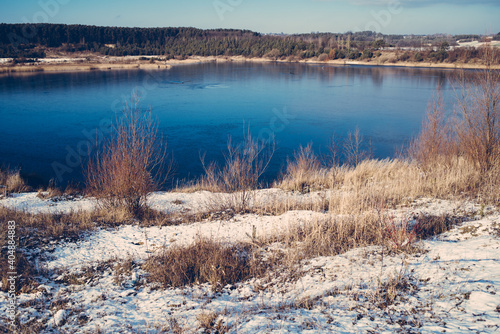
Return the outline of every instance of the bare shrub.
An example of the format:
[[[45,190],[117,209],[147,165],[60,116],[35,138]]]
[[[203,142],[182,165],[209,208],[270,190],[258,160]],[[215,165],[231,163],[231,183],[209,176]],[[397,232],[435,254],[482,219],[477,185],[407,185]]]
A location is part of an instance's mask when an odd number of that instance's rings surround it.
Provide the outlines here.
[[[245,212],[250,205],[254,195],[254,190],[258,188],[260,178],[267,168],[274,153],[274,142],[269,143],[261,142],[255,139],[248,133],[240,144],[234,145],[230,139],[228,140],[227,151],[223,158],[225,163],[222,168],[214,162],[205,165],[204,156],[201,158],[205,174],[203,182],[208,185],[215,191],[232,194],[229,196],[220,196],[214,195],[209,206],[214,210],[225,210],[229,209],[238,212]]]
[[[460,72],[460,76],[455,81],[455,85],[458,89],[459,93],[458,100],[458,115],[460,118],[456,129],[459,147],[461,151],[468,159],[476,164],[484,172],[488,171],[494,166],[500,164],[500,71],[492,69],[491,65],[496,62],[496,56],[490,47],[484,48],[484,60],[487,68],[470,73],[464,71]]]
[[[250,277],[254,277],[258,276],[264,271],[258,258],[253,256],[251,249],[246,249],[241,245],[223,245],[214,241],[200,238],[194,244],[187,246],[172,246],[161,254],[150,257],[142,267],[149,273],[148,280],[167,286],[180,287],[191,284],[199,284],[208,282],[212,285],[212,289],[217,291],[226,285],[242,281]]]
[[[500,179],[498,175],[500,168],[500,72],[491,68],[497,57],[491,49],[487,47],[482,50],[485,69],[474,71],[461,71],[454,81],[454,87],[457,93],[456,120],[454,126],[445,121],[444,108],[441,95],[437,93],[429,105],[426,118],[423,123],[421,133],[412,143],[408,151],[411,158],[421,170],[421,180],[414,180],[413,184],[418,184],[420,193],[439,197],[462,196],[480,197],[485,202],[495,204],[500,202]]]
[[[417,233],[419,228],[418,221],[413,220],[411,214],[406,214],[400,220],[390,215],[380,215],[381,220],[382,234],[388,246],[396,250],[403,250],[412,246],[417,239]]]
[[[409,156],[420,164],[424,169],[429,169],[444,158],[448,160],[454,152],[454,143],[452,137],[450,123],[446,121],[442,94],[439,92],[432,97],[428,105],[427,112],[422,124],[422,128],[418,136],[411,143],[408,150]]]
[[[153,120],[150,111],[143,112],[138,106],[138,99],[133,97],[131,104],[126,104],[121,118],[117,119],[113,129],[113,134],[89,161],[85,173],[85,177],[88,193],[95,197],[103,208],[124,207],[133,215],[140,216],[147,206],[147,196],[158,187],[169,171],[164,169],[164,160],[166,156],[165,148],[159,140],[158,126]]]
[[[362,135],[357,127],[353,133],[349,131],[347,137],[344,141],[343,146],[343,151],[345,162],[345,164],[352,166],[356,166],[363,161],[368,159],[371,157],[371,153],[369,149],[367,149],[366,144]]]

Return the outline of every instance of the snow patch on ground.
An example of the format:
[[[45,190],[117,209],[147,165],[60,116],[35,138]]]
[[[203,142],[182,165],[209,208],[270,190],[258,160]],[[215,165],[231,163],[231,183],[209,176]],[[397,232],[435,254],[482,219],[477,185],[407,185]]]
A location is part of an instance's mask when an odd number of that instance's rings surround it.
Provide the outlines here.
[[[217,293],[207,284],[181,288],[157,288],[145,283],[146,274],[138,264],[118,281],[111,265],[100,267],[95,276],[79,283],[69,284],[67,278],[79,273],[85,266],[95,266],[105,260],[134,258],[139,264],[161,248],[177,244],[189,244],[200,236],[228,242],[249,241],[254,232],[259,236],[281,233],[295,224],[301,224],[325,217],[326,213],[307,211],[290,211],[278,216],[237,215],[228,220],[203,221],[187,225],[161,227],[122,226],[112,229],[98,228],[76,242],[59,241],[46,261],[38,264],[52,271],[52,276],[34,292],[19,295],[19,320],[39,319],[55,332],[92,332],[119,333],[138,332],[159,333],[173,331],[177,325],[187,332],[201,333],[201,314],[214,316],[213,326],[227,327],[230,333],[287,333],[416,332],[491,333],[500,331],[500,238],[497,231],[500,226],[500,214],[494,209],[467,202],[420,199],[410,207],[398,211],[431,214],[459,214],[477,217],[435,238],[421,242],[422,252],[411,254],[387,254],[381,246],[360,248],[336,256],[315,258],[304,262],[293,280],[286,271],[262,278],[227,286]],[[1,205],[38,212],[53,212],[92,209],[95,202],[88,199],[54,202],[38,199],[35,194],[20,194],[0,201]],[[203,210],[212,194],[205,192],[189,193],[154,193],[149,202],[155,208],[168,211]],[[395,300],[388,303],[387,286],[399,278],[406,284],[392,291]],[[278,196],[295,196],[276,189],[267,189],[260,198],[274,199]],[[8,295],[0,291],[0,314],[6,314]],[[50,304],[63,306],[50,309]],[[7,321],[0,316],[1,323]]]
[[[142,227],[135,225],[127,225],[112,229],[100,228],[79,242],[61,242],[51,254],[54,260],[49,260],[45,265],[50,269],[66,267],[70,270],[75,270],[90,263],[98,261],[105,261],[118,257],[122,258],[126,256],[138,259],[145,259],[155,252],[173,245],[186,245],[201,237],[224,242],[250,241],[255,230],[256,237],[279,234],[298,223],[320,218],[324,214],[308,211],[291,211],[279,216],[238,215],[227,221],[206,221],[185,225],[158,227]]]
[[[13,194],[7,197],[0,199],[0,205],[8,208],[35,213],[68,213],[72,211],[87,210],[91,210],[95,208],[95,201],[90,198],[84,198],[80,197],[73,200],[62,200],[46,199],[40,198],[36,192],[32,192],[26,193]]]

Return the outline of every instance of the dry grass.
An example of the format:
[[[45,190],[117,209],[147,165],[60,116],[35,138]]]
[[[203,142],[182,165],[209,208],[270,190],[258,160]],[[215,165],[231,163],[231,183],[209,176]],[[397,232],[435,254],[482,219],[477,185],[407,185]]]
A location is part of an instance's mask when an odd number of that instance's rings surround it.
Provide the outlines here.
[[[117,259],[114,266],[114,281],[116,285],[122,286],[126,280],[132,273],[135,263],[134,264],[134,260],[131,256],[127,258],[122,260]]]
[[[380,245],[394,249],[393,239],[388,235],[381,216],[374,212],[355,216],[329,216],[324,219],[296,226],[281,235],[263,237],[253,240],[252,246],[237,244],[229,246],[209,240],[200,239],[192,245],[172,247],[162,254],[151,257],[143,267],[149,274],[148,280],[166,286],[181,287],[187,285],[209,282],[214,290],[219,290],[226,285],[257,277],[262,277],[271,272],[276,273],[286,271],[288,279],[298,278],[302,260],[323,256],[332,256],[344,253],[355,248],[373,245]],[[405,234],[414,236],[401,241],[400,246],[396,251],[413,252],[417,249],[413,244],[417,239],[444,232],[454,226],[455,220],[445,216],[441,217],[419,217],[419,229],[406,229]],[[279,252],[267,257],[261,256],[261,252],[269,246],[277,244],[286,245]]]
[[[390,235],[381,215],[374,211],[360,215],[340,216],[329,215],[315,221],[294,226],[281,235],[257,237],[252,235],[252,242],[248,244],[239,243],[227,245],[210,240],[200,238],[193,244],[186,246],[173,246],[162,253],[149,258],[143,267],[148,273],[149,282],[157,283],[165,287],[169,286],[178,287],[209,282],[214,290],[218,291],[228,284],[232,284],[254,278],[263,277],[271,273],[277,274],[287,272],[286,278],[292,280],[300,277],[301,264],[303,260],[322,256],[332,256],[344,253],[355,248],[373,245],[380,245],[399,252],[413,252],[418,249],[413,243],[419,238],[425,238],[449,230],[458,221],[449,217],[418,217],[418,228],[411,229],[408,224],[398,229],[403,237],[396,240],[399,247],[394,248],[394,238]],[[269,252],[268,247],[274,245],[284,245],[277,250]],[[398,288],[399,279],[393,287]]]
[[[326,184],[330,185],[328,210],[333,213],[342,214],[360,213],[370,209],[395,208],[401,205],[407,205],[417,198],[422,197],[432,197],[446,199],[469,198],[476,198],[486,203],[498,205],[500,201],[500,168],[496,167],[486,173],[482,173],[474,164],[462,157],[455,157],[454,159],[442,158],[436,158],[425,170],[416,161],[393,159],[395,160],[367,160],[363,161],[355,167],[332,167],[328,173],[316,173],[309,176],[309,180],[315,180],[319,188]],[[287,190],[292,183],[291,175],[284,178],[283,182],[277,183],[280,188]]]
[[[251,277],[256,277],[262,274],[264,270],[260,261],[256,253],[251,248],[240,245],[223,245],[214,241],[200,238],[194,244],[187,246],[173,246],[162,253],[163,254],[153,256],[147,260],[143,267],[149,274],[148,278],[150,282],[155,282],[167,286],[180,287],[192,284],[198,284],[209,282],[215,291],[219,290],[227,284],[231,284],[242,281]]]
[[[27,334],[42,333],[45,325],[44,324],[39,322],[35,318],[31,319],[26,323],[22,323],[17,319],[16,318],[15,324],[16,324],[15,328],[14,328],[8,324],[4,325],[0,323],[0,330],[3,334],[4,333]]]
[[[408,264],[403,261],[403,262],[399,270],[390,275],[387,281],[381,283],[372,299],[372,300],[379,308],[384,309],[399,300],[404,302],[407,296],[418,290],[418,286],[414,283],[415,279],[408,271]]]
[[[0,170],[0,196],[6,196],[11,193],[18,193],[25,192],[30,190],[30,188],[25,182],[22,178],[19,171],[6,171]]]
[[[418,228],[417,233],[419,238],[424,239],[438,235],[450,230],[457,225],[464,221],[464,218],[449,216],[451,215],[432,216],[428,215],[418,217]]]
[[[34,268],[34,258],[24,255],[33,250],[42,250],[54,240],[78,241],[84,232],[92,230],[101,224],[107,227],[137,222],[125,208],[117,208],[110,210],[99,209],[94,211],[74,211],[66,214],[58,213],[29,213],[0,206],[0,233],[6,236],[8,228],[8,221],[15,221],[16,243],[17,248],[16,265],[19,278],[16,282],[18,291],[28,291],[37,285],[36,280],[42,273]],[[147,210],[144,215],[141,224],[148,226],[152,225],[157,226],[177,224],[194,221],[200,218],[189,215],[185,217],[174,214],[168,214],[152,210]],[[8,261],[7,244],[8,238],[1,238],[0,243],[0,267],[2,274],[0,278],[4,283],[3,288],[7,287],[6,278]]]
[[[375,208],[394,207],[407,204],[416,198],[422,196],[442,198],[473,198],[488,204],[500,205],[500,74],[488,67],[484,70],[462,75],[456,82],[459,91],[457,120],[454,124],[446,121],[445,108],[442,97],[438,91],[429,104],[426,117],[423,121],[421,133],[413,141],[407,151],[408,158],[389,160],[368,160],[362,137],[358,130],[349,134],[343,145],[346,163],[342,166],[334,165],[328,169],[320,168],[319,160],[307,146],[295,154],[295,160],[288,162],[287,172],[277,185],[284,190],[304,191],[327,188],[332,190],[329,208],[331,212],[342,214],[355,214]],[[492,63],[492,59],[485,59],[486,63]],[[493,56],[486,51],[485,56]]]
[[[43,248],[51,240],[64,238],[73,240],[79,238],[82,231],[90,230],[95,226],[92,221],[92,215],[87,212],[73,212],[69,214],[34,214],[10,209],[0,206],[0,233],[6,236],[8,227],[7,221],[15,221],[16,243],[17,248],[16,259],[16,265],[19,278],[16,282],[18,291],[26,292],[38,284],[35,283],[36,276],[41,275],[39,271],[35,269],[32,259],[25,255],[25,251]],[[7,272],[6,268],[8,255],[6,246],[8,241],[5,237],[0,240],[1,254],[1,263],[2,275],[1,279],[5,284],[7,277]],[[7,283],[2,286],[7,288]]]
[[[204,333],[216,333],[223,334],[228,332],[229,326],[223,324],[223,320],[216,321],[219,315],[218,313],[212,312],[201,312],[197,317],[199,324],[199,328],[203,329]]]
[[[273,216],[280,215],[292,210],[308,210],[316,212],[324,212],[328,210],[329,206],[329,195],[319,192],[308,197],[304,197],[299,194],[294,193],[278,194],[275,196],[270,196],[254,201],[252,206],[247,212],[262,215],[271,215]]]
[[[186,331],[179,325],[178,320],[174,317],[169,317],[167,320],[167,324],[163,329],[164,331],[168,333],[179,334],[186,333]]]
[[[69,200],[73,199],[78,196],[83,195],[83,191],[76,186],[72,184],[68,184],[64,190],[58,187],[50,186],[46,188],[41,188],[38,190],[37,197],[44,200],[46,199],[50,199],[54,201],[63,200]]]
[[[383,238],[378,217],[376,213],[368,213],[360,216],[335,216],[331,215],[321,220],[317,220],[300,226],[296,226],[283,235],[271,238],[268,242],[283,242],[294,251],[301,255],[297,258],[303,259],[308,258],[313,258],[319,256],[330,256],[340,254],[354,248],[383,243]]]
[[[298,191],[302,193],[307,193],[314,190],[318,190],[330,187],[330,185],[324,182],[332,179],[328,177],[328,169],[322,167],[320,161],[312,149],[311,144],[310,144],[305,147],[300,146],[299,150],[294,153],[294,159],[288,161],[286,173],[281,182],[282,188],[288,191]]]

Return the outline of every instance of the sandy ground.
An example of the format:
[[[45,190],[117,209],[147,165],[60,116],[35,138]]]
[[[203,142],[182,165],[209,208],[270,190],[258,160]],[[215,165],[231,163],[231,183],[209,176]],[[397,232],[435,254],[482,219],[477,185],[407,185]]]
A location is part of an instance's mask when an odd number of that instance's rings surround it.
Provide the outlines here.
[[[99,56],[69,57],[55,56],[42,59],[36,63],[11,65],[11,59],[6,58],[0,59],[0,74],[17,74],[37,72],[66,72],[100,70],[102,71],[123,69],[127,70],[134,69],[168,69],[175,65],[200,63],[207,62],[254,62],[265,63],[269,62],[292,63],[321,64],[338,66],[353,65],[384,66],[418,67],[431,68],[455,68],[476,69],[485,67],[479,64],[443,63],[413,62],[399,62],[393,63],[388,60],[392,58],[392,54],[388,53],[370,61],[354,61],[341,59],[326,61],[319,61],[315,59],[299,60],[276,60],[268,58],[246,58],[242,56],[234,56],[230,57],[222,56],[211,56],[205,57],[197,56],[193,56],[183,60],[172,59],[165,61],[156,60],[162,56],[131,56],[117,57]],[[500,65],[497,65],[493,67],[500,70]],[[151,61],[144,58],[154,59]]]

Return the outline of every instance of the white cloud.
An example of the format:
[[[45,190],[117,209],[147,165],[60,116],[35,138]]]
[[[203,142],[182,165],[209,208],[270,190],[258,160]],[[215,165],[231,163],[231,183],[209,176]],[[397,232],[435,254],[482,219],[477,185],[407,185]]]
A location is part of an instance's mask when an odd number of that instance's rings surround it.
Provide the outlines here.
[[[489,5],[500,6],[500,1],[496,0],[315,0],[313,1],[336,2],[347,2],[356,5],[373,5],[377,6],[393,4],[400,4],[403,6],[409,6],[416,7],[440,4],[465,5]]]

